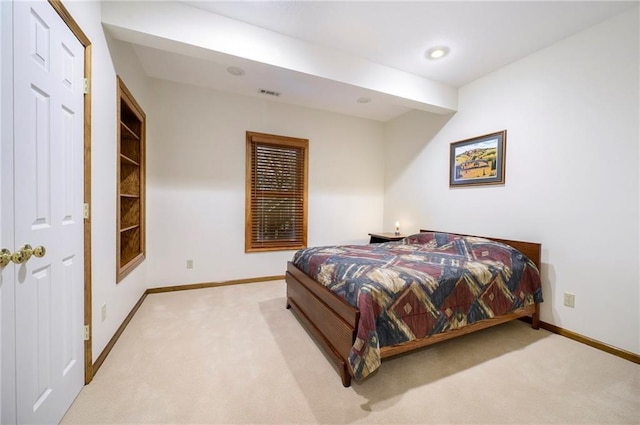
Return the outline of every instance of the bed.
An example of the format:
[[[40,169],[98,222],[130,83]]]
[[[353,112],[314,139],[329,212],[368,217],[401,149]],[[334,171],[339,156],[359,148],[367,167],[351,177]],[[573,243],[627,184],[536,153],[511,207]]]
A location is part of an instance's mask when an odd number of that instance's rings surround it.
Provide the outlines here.
[[[529,317],[534,329],[539,328],[539,307],[542,297],[539,269],[542,245],[535,243],[422,230],[400,241],[377,244],[322,247],[313,247],[298,251],[286,266],[287,306],[307,329],[335,366],[345,387],[351,386],[352,378],[359,381],[366,378],[378,369],[383,359],[425,347],[432,344],[516,319]]]

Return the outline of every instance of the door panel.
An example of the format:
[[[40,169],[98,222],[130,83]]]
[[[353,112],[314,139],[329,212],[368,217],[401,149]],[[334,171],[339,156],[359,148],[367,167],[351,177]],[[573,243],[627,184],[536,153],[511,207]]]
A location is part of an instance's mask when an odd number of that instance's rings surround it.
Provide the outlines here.
[[[84,383],[83,338],[84,299],[83,246],[83,208],[84,96],[83,92],[84,48],[47,2],[14,2],[14,199],[15,217],[14,249],[19,249],[22,245],[43,246],[48,250],[43,258],[32,256],[27,262],[16,266],[15,296],[17,421],[21,423],[58,423]]]

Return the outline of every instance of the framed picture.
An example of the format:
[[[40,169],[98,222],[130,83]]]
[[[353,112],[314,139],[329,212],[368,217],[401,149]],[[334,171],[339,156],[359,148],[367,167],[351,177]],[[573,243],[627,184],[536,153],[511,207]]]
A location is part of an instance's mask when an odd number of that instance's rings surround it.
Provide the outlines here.
[[[450,187],[458,186],[504,184],[505,180],[505,161],[506,139],[506,130],[456,142],[450,143]]]

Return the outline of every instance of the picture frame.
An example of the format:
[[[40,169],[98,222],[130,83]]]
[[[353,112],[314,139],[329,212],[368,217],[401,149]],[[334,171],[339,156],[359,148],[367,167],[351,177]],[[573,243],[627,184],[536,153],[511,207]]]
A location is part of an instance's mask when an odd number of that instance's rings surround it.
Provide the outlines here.
[[[450,187],[505,184],[505,161],[507,130],[496,132],[451,143],[450,148]]]

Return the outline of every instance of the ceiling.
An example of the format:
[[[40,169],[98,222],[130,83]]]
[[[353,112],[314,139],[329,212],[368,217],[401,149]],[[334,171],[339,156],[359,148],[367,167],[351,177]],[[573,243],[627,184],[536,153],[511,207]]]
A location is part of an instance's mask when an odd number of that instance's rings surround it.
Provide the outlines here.
[[[382,121],[386,121],[412,109],[420,109],[442,114],[455,111],[457,106],[457,88],[639,4],[635,1],[618,2],[604,1],[507,2],[355,1],[221,1],[173,3],[170,10],[166,3],[144,2],[144,8],[134,9],[134,2],[107,2],[103,3],[103,24],[112,37],[132,44],[145,72],[151,77],[191,84],[243,95],[260,97],[259,89],[282,93],[279,97],[269,96],[269,100],[317,108]],[[430,60],[425,57],[425,50],[438,45],[446,45],[451,51],[444,59]],[[227,72],[229,65],[241,68],[245,75],[235,77]],[[368,103],[357,102],[359,98],[370,98]]]

